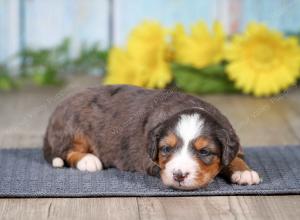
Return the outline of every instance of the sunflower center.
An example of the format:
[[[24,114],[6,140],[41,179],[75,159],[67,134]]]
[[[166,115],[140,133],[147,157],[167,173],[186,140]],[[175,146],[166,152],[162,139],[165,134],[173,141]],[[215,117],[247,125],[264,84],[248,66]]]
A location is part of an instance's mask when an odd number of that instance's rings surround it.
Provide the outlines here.
[[[253,56],[257,62],[264,63],[269,63],[273,61],[274,55],[274,49],[269,45],[264,44],[260,44],[255,47],[253,51]]]

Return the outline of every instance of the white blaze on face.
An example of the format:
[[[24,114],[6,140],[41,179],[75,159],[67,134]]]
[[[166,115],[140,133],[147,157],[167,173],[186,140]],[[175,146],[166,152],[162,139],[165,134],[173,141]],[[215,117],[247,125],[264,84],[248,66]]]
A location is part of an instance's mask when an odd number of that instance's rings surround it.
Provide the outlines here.
[[[199,166],[193,157],[192,154],[188,148],[190,141],[194,139],[200,135],[203,127],[203,120],[201,119],[199,114],[190,114],[192,115],[184,114],[186,115],[181,115],[177,125],[175,129],[177,135],[181,138],[183,142],[182,147],[179,151],[174,154],[170,161],[168,161],[165,167],[164,176],[165,183],[170,185],[177,184],[173,179],[173,173],[180,170],[183,174],[188,173],[190,174],[187,177],[182,183],[183,186],[193,185],[195,176],[199,170]]]

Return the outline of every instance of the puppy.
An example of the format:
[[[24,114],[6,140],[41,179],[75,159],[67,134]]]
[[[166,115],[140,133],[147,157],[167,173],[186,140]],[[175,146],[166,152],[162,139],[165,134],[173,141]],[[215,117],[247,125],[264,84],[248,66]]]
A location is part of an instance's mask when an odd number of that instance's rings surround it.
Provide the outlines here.
[[[206,186],[219,173],[230,179],[232,183],[250,185],[260,183],[259,175],[248,167],[244,160],[238,137],[226,117],[219,112],[215,107],[193,96],[173,91],[163,90],[147,90],[142,88],[124,85],[115,85],[87,89],[63,101],[56,109],[50,119],[44,139],[44,145],[43,149],[45,158],[54,167],[61,167],[65,165],[76,168],[82,171],[99,171],[105,168],[113,167],[125,171],[138,171],[159,176],[164,184],[171,187],[186,190],[195,189]]]

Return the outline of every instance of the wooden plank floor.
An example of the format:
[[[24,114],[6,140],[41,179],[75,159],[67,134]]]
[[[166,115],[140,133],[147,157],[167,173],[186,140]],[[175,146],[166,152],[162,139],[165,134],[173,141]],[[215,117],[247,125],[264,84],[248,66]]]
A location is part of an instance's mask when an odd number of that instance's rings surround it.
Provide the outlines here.
[[[166,198],[162,197],[142,198],[133,197],[129,198],[71,198],[19,199],[0,199],[0,219],[121,219],[190,219],[258,219],[294,219],[300,215],[300,196],[212,196],[210,197],[174,197]],[[300,87],[289,90],[286,94],[274,98],[264,99],[256,99],[248,96],[234,95],[227,96],[223,95],[202,96],[202,98],[216,105],[231,120],[239,135],[244,146],[251,146],[262,145],[267,147],[271,145],[277,145],[300,144]],[[41,147],[43,134],[49,116],[58,102],[73,92],[84,87],[98,84],[99,80],[90,78],[78,78],[65,87],[59,88],[25,88],[21,90],[7,93],[0,91],[0,148],[17,147]]]

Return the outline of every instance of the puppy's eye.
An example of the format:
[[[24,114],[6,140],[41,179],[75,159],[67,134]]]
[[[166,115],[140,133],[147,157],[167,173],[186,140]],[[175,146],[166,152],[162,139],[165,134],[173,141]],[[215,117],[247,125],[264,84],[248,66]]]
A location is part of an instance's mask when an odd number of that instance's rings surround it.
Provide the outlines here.
[[[201,149],[199,152],[200,155],[203,156],[210,156],[212,153],[209,151],[205,149]]]
[[[169,146],[163,146],[160,150],[162,154],[167,154],[171,152],[172,148]]]

